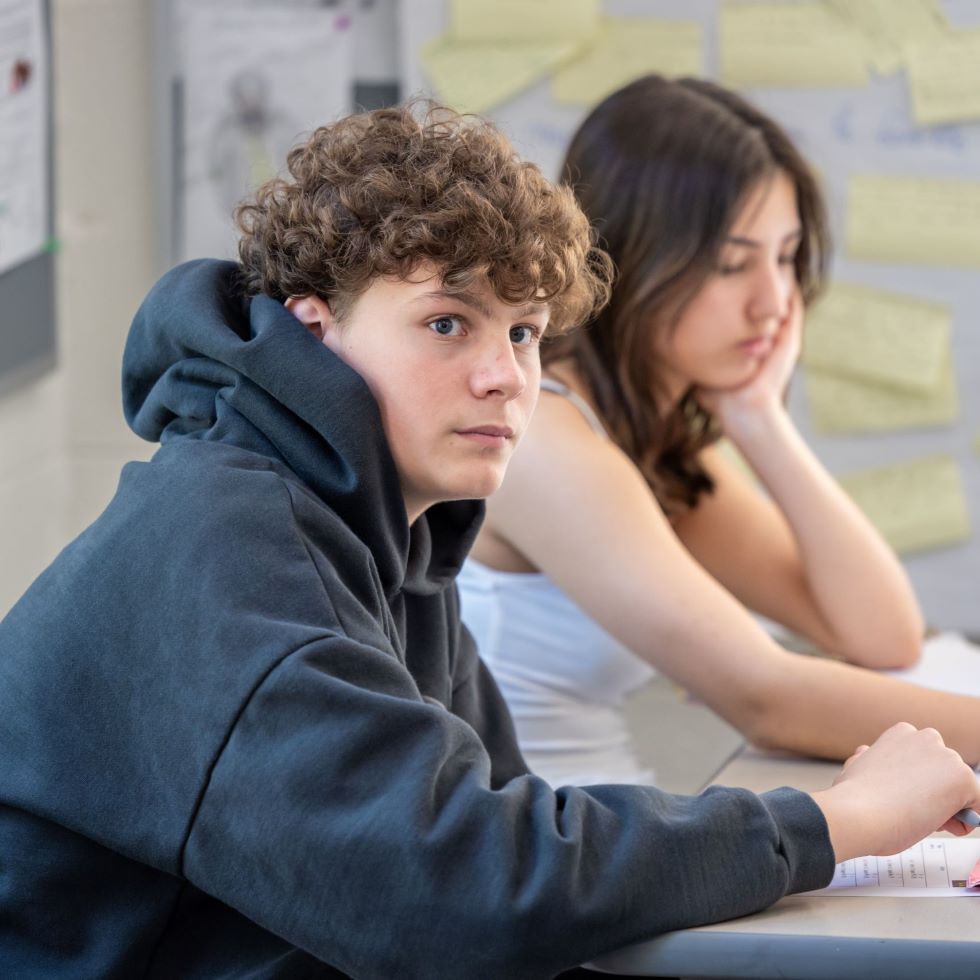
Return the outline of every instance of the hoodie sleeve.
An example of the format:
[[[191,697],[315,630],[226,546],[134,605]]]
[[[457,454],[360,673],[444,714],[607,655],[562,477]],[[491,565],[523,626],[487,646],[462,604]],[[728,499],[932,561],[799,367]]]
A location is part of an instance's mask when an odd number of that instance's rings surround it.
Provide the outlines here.
[[[213,767],[183,851],[182,872],[197,886],[346,974],[361,978],[418,977],[544,977],[656,933],[737,916],[764,908],[788,892],[822,887],[832,876],[834,860],[823,816],[809,795],[786,789],[759,796],[740,790],[713,788],[698,797],[673,796],[649,787],[607,786],[553,790],[533,775],[519,775],[498,786],[491,781],[492,764],[475,728],[449,711],[420,697],[409,673],[390,655],[344,636],[314,639],[279,661],[250,696]],[[480,720],[475,675],[457,694]]]

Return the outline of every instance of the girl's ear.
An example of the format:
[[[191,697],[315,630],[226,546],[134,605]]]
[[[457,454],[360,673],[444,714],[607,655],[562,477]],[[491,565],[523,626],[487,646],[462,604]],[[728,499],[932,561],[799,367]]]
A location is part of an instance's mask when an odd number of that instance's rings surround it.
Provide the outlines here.
[[[316,296],[310,295],[301,297],[290,297],[286,299],[284,305],[316,338],[329,346],[336,337],[337,329],[336,321],[326,301]]]

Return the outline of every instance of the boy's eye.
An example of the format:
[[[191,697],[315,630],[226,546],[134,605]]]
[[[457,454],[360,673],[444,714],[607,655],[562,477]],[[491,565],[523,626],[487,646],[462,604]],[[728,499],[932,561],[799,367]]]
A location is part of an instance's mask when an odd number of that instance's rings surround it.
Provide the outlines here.
[[[518,325],[510,328],[510,338],[513,343],[524,346],[530,346],[538,340],[540,333],[536,328],[526,325]]]
[[[441,336],[457,336],[461,334],[463,330],[460,320],[456,317],[448,316],[443,316],[429,322],[429,327],[435,332]]]

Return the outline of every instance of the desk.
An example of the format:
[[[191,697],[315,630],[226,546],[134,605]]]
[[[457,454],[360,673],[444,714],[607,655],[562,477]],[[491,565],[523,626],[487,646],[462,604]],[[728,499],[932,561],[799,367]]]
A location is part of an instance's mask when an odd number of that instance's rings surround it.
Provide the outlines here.
[[[779,977],[818,980],[861,978],[968,980],[980,979],[980,899],[826,898],[788,896],[765,911],[733,921],[670,933],[601,957],[588,966],[594,970],[637,976],[728,977]],[[760,792],[787,784],[810,792],[830,785],[840,766],[786,755],[764,754],[745,747],[710,782],[745,787]]]

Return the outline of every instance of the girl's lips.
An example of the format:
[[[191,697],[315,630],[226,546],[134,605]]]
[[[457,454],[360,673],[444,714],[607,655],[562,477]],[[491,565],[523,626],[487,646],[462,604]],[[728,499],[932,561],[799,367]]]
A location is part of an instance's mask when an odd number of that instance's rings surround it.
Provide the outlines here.
[[[772,339],[768,337],[759,337],[747,340],[738,344],[738,349],[750,355],[761,356],[768,354],[772,347]]]

